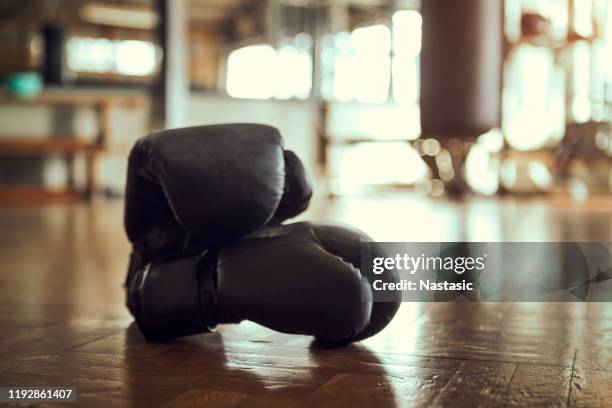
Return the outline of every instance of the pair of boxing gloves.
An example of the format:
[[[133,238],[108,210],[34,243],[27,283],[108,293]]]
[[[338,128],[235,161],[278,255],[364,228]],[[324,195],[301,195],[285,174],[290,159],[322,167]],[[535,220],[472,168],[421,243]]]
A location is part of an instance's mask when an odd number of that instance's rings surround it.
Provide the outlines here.
[[[361,270],[361,243],[370,239],[363,233],[342,227],[304,222],[283,225],[282,222],[303,212],[308,206],[313,193],[302,164],[294,153],[283,149],[282,138],[274,127],[251,124],[205,126],[164,131],[139,139],[129,156],[125,209],[125,229],[133,247],[126,281],[127,305],[148,341],[162,341],[181,336],[211,331],[219,324],[250,320],[280,332],[315,336],[318,340],[341,343],[360,340],[378,333],[391,321],[399,306],[399,296],[386,302],[373,302],[372,283],[376,278],[395,283],[399,279],[393,269],[375,277],[371,271]]]

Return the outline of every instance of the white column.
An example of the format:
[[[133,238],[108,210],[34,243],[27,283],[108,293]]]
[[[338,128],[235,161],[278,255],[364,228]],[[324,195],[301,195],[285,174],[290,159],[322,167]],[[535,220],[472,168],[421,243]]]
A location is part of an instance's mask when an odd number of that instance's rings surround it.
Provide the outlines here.
[[[167,65],[165,88],[166,128],[174,128],[188,125],[188,105],[190,97],[190,88],[188,68],[188,42],[187,35],[188,19],[187,14],[188,0],[173,0],[165,2],[167,21],[166,25]]]

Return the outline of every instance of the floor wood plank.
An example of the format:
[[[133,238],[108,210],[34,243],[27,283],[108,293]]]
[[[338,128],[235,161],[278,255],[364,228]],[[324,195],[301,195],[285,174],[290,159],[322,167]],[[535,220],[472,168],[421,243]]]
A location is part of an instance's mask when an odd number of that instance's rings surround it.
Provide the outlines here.
[[[527,364],[520,364],[516,370],[509,387],[504,403],[505,405],[521,407],[528,406],[532,407],[545,406],[550,406],[559,407],[566,406],[568,399],[572,369],[567,367],[549,366],[542,366]]]
[[[612,371],[607,371],[596,369],[577,369],[574,373],[572,381],[572,387],[570,395],[570,406],[575,407],[593,408],[600,407],[608,407],[612,405]]]

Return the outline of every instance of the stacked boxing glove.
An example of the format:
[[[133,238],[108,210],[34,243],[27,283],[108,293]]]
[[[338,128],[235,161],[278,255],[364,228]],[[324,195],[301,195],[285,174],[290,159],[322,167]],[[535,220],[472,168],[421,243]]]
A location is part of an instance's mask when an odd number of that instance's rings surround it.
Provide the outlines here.
[[[185,335],[209,331],[221,323],[235,323],[248,319],[282,332],[310,335],[329,341],[353,341],[368,337],[384,329],[399,307],[399,297],[389,302],[373,304],[371,286],[374,277],[360,271],[360,243],[370,239],[361,233],[344,228],[303,223],[279,225],[282,221],[303,211],[307,206],[312,192],[299,159],[289,151],[283,151],[280,136],[274,128],[258,125],[223,125],[162,132],[143,139],[135,146],[130,157],[126,203],[126,229],[134,247],[127,283],[128,305],[148,340],[164,340]],[[394,270],[376,278],[395,283],[398,279]]]
[[[139,139],[130,153],[126,188],[125,227],[139,264],[144,265],[152,260],[180,253],[194,253],[211,244],[219,244],[242,236],[272,222],[279,223],[304,211],[308,206],[312,192],[301,162],[293,152],[283,149],[281,137],[277,129],[268,126],[251,124],[204,126],[164,131]]]

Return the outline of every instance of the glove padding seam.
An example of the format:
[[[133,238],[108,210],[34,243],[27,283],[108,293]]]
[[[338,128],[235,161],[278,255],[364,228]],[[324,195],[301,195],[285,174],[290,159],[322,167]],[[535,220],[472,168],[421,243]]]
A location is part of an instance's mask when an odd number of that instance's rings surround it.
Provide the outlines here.
[[[299,244],[303,243],[312,244],[311,240],[300,239],[300,240],[279,243],[273,246],[269,246],[265,248],[256,248],[246,252],[242,252],[237,255],[229,257],[224,257],[219,260],[217,264],[219,266],[221,266],[227,262],[231,262],[241,258],[245,256],[253,254],[263,250],[267,251],[271,248],[275,249],[286,246],[295,244]]]

